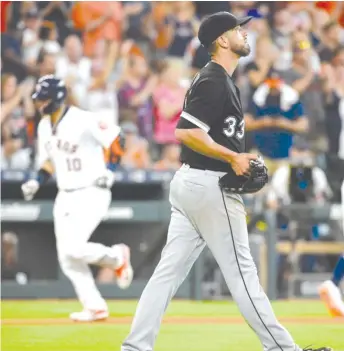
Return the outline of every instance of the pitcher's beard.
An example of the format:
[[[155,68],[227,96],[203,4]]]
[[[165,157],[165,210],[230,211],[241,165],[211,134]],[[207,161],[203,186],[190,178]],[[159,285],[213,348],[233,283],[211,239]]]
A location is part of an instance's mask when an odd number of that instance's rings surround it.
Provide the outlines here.
[[[245,45],[239,48],[232,49],[234,50],[232,51],[240,57],[245,57],[249,55],[251,51],[251,49],[248,43],[245,43]]]

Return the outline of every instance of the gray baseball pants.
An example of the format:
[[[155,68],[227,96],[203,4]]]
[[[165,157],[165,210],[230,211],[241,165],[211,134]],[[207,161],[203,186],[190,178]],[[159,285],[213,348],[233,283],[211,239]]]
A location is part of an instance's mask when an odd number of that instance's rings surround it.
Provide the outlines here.
[[[171,183],[170,194],[170,202],[172,206],[172,214],[168,233],[167,242],[162,252],[161,259],[152,276],[141,296],[132,325],[130,333],[122,345],[122,351],[152,351],[166,308],[181,284],[187,276],[194,263],[207,243],[223,274],[228,287],[244,318],[260,339],[265,351],[301,351],[285,328],[278,323],[269,301],[259,282],[257,270],[250,252],[244,205],[241,197],[236,194],[231,195],[223,194],[218,185],[219,177],[225,173],[192,169],[188,165],[184,165],[176,173]]]

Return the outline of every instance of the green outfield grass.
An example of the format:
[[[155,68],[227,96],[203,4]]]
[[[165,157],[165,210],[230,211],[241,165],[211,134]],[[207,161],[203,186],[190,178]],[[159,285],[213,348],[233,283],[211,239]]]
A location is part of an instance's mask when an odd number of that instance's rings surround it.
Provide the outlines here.
[[[68,323],[68,313],[80,310],[80,305],[74,301],[2,301],[2,351],[119,351],[121,343],[128,333],[130,328],[129,317],[133,315],[137,301],[110,301],[111,316],[118,318],[102,323],[84,324]],[[234,303],[222,302],[205,302],[173,301],[166,314],[166,321],[163,325],[156,344],[155,351],[256,351],[263,349],[254,333],[244,322]],[[307,346],[311,344],[315,346],[330,345],[337,351],[344,351],[344,319],[340,320],[329,318],[325,309],[319,301],[280,301],[273,304],[276,314],[291,333],[300,346]],[[123,318],[124,322],[119,323],[119,318]],[[219,318],[219,322],[215,322],[215,318]]]

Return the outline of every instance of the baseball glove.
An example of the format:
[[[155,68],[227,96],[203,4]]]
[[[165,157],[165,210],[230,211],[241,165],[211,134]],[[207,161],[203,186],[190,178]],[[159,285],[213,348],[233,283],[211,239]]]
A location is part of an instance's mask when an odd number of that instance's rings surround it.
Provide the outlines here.
[[[249,176],[240,176],[233,180],[233,174],[227,174],[223,176],[219,179],[219,186],[224,192],[231,193],[245,194],[254,193],[258,191],[263,188],[268,181],[268,171],[263,159],[259,156],[258,160],[250,160],[250,167]]]

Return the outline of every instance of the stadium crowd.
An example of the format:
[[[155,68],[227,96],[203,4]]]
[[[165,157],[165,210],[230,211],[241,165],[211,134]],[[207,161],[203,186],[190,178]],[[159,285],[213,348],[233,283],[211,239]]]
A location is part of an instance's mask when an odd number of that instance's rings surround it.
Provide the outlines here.
[[[31,96],[36,80],[42,75],[53,74],[64,79],[69,93],[69,102],[87,110],[98,111],[122,126],[128,140],[122,163],[124,168],[162,169],[176,169],[180,166],[178,158],[180,148],[174,136],[174,130],[182,108],[184,95],[194,75],[210,58],[198,41],[197,32],[200,21],[207,14],[221,10],[230,11],[238,16],[250,15],[254,17],[247,28],[252,51],[250,55],[242,59],[234,75],[242,94],[242,104],[246,112],[247,148],[263,154],[276,184],[287,180],[285,165],[292,163],[318,166],[314,179],[320,197],[330,193],[336,194],[344,173],[344,131],[344,5],[340,2],[183,2],[115,2],[66,2],[62,1],[44,2],[23,2],[1,1],[1,159],[2,169],[35,169],[36,131],[39,116],[32,103]],[[274,207],[275,200],[272,195],[270,203]],[[326,186],[329,179],[330,189]]]
[[[64,80],[68,91],[68,102],[87,110],[99,112],[121,126],[126,136],[125,152],[120,165],[125,169],[174,170],[180,168],[179,155],[181,149],[173,133],[183,106],[184,96],[195,74],[209,61],[210,57],[197,38],[199,23],[207,14],[219,11],[229,11],[238,16],[254,16],[246,28],[252,53],[241,60],[233,78],[240,89],[247,134],[247,149],[261,153],[270,171],[271,181],[264,195],[264,205],[275,210],[282,204],[293,202],[340,202],[340,189],[344,176],[344,3],[332,1],[303,2],[225,1],[179,2],[115,1],[110,2],[94,1],[38,1],[1,1],[1,170],[14,169],[25,170],[36,169],[36,131],[40,117],[33,104],[31,96],[38,78],[44,75],[53,74]],[[327,223],[308,224],[299,230],[308,241],[325,236],[331,229]],[[317,269],[309,260],[302,265],[304,270],[330,270],[330,264]],[[17,246],[14,234],[2,238],[8,240],[8,247]],[[285,219],[282,214],[279,218],[278,228],[285,228]],[[281,281],[287,273],[287,269],[280,269]],[[10,262],[14,251],[10,247],[7,257]]]

